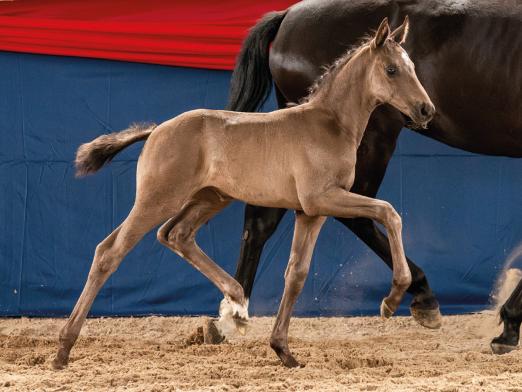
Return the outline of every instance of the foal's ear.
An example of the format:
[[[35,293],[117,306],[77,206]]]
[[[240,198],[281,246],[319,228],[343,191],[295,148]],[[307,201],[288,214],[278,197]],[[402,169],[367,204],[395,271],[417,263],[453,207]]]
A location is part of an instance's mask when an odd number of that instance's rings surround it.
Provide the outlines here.
[[[387,17],[385,17],[381,23],[376,33],[371,45],[373,49],[374,48],[381,47],[385,42],[389,35],[390,31],[390,30]]]
[[[390,34],[390,38],[396,41],[397,43],[402,44],[405,42],[409,31],[409,18],[406,14],[404,21],[401,26],[400,26],[394,31]]]

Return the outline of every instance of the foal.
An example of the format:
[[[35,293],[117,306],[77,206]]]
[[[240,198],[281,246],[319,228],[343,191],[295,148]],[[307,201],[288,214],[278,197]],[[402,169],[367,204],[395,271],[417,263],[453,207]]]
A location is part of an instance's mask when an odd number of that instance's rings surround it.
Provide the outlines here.
[[[53,364],[58,369],[67,364],[69,355],[96,295],[109,276],[115,271],[124,257],[150,229],[166,221],[156,235],[160,242],[185,259],[214,283],[223,294],[229,304],[228,315],[239,327],[248,317],[242,287],[199,248],[195,241],[197,230],[234,199],[256,205],[296,210],[296,223],[290,259],[285,275],[285,289],[270,343],[286,367],[299,365],[288,349],[287,335],[291,311],[307,276],[314,246],[325,216],[367,217],[382,223],[389,233],[393,259],[393,280],[390,294],[382,301],[381,314],[389,318],[398,306],[412,278],[405,259],[401,236],[401,218],[389,203],[351,193],[357,150],[371,112],[380,104],[391,104],[419,124],[426,124],[434,115],[434,107],[417,78],[412,63],[400,44],[406,39],[409,20],[391,34],[386,18],[372,39],[343,56],[325,75],[304,104],[270,113],[241,113],[218,110],[197,110],[185,113],[158,126],[135,126],[123,132],[101,136],[79,148],[76,162],[78,176],[94,173],[124,148],[137,141],[147,139],[137,165],[136,199],[133,208],[124,222],[96,247],[94,258],[85,287],[59,337],[59,349]]]

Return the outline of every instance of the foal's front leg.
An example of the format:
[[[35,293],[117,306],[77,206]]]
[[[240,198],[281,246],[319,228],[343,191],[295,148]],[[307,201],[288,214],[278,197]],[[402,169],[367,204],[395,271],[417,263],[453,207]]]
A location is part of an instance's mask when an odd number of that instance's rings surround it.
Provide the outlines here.
[[[310,215],[323,215],[350,218],[366,217],[374,220],[384,225],[388,233],[392,257],[393,271],[392,287],[389,296],[383,299],[380,311],[382,316],[388,318],[396,311],[407,289],[411,283],[411,273],[405,257],[402,240],[402,221],[400,216],[388,202],[363,196],[349,192],[342,188],[338,187],[328,189],[320,193],[315,189],[310,193],[301,192],[300,198],[304,212]]]
[[[288,347],[288,331],[291,314],[295,303],[303,287],[308,274],[310,264],[315,243],[321,228],[327,217],[320,216],[310,217],[299,211],[296,215],[294,234],[289,262],[285,274],[285,287],[283,296],[280,305],[277,317],[270,340],[270,344],[285,366],[290,367],[295,367],[300,365],[292,355]]]

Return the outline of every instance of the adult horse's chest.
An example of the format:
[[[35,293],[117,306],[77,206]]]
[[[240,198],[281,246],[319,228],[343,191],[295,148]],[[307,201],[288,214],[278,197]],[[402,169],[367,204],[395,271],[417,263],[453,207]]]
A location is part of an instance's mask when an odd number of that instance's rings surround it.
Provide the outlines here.
[[[420,130],[421,133],[450,145],[469,151],[486,154],[522,157],[522,52],[519,48],[522,44],[522,19],[510,18],[479,18],[471,16],[455,16],[447,19],[445,24],[456,30],[452,37],[441,42],[436,33],[443,27],[441,23],[430,23],[429,19],[414,32],[410,50],[417,67],[417,73],[437,108],[437,115],[427,130]]]
[[[422,3],[401,9],[385,2],[372,8],[358,7],[350,2],[332,1],[328,6],[312,1],[293,8],[283,22],[272,46],[270,58],[270,68],[276,85],[286,100],[296,102],[306,94],[309,87],[322,72],[322,67],[330,63],[363,36],[368,25],[376,25],[383,16],[393,18],[396,13],[408,13],[414,23],[407,42],[406,48],[415,64],[418,76],[436,106],[438,113],[428,129],[418,131],[427,136],[461,149],[482,154],[522,157],[522,49],[522,16],[506,4],[505,15],[501,17],[488,14],[488,8],[481,14],[476,11],[435,15]]]

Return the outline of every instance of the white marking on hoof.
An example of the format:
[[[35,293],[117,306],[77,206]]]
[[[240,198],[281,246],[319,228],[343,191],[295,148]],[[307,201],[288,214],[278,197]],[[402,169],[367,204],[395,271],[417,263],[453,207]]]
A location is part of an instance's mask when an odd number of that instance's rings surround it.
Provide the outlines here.
[[[246,325],[242,323],[236,323],[236,329],[242,336],[246,335],[247,329],[247,325]]]
[[[222,334],[227,335],[236,330],[243,335],[246,333],[246,327],[249,318],[248,311],[248,306],[249,302],[246,298],[244,304],[238,303],[226,297],[221,301],[219,311],[220,317],[217,323],[218,328]]]
[[[380,313],[382,318],[390,318],[393,314],[394,313],[391,309],[386,303],[385,299],[383,299],[381,303],[380,309]]]

